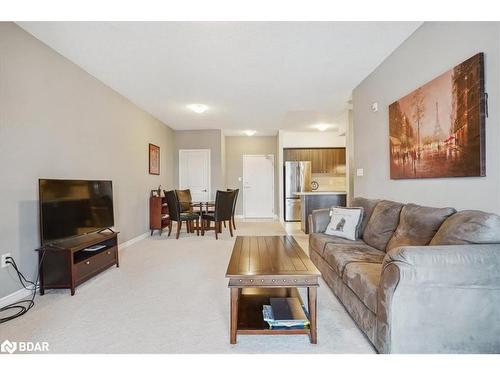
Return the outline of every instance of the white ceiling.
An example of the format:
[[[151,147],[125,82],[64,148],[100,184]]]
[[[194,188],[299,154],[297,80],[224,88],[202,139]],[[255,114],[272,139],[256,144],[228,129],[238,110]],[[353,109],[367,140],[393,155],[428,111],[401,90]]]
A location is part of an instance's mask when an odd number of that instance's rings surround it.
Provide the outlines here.
[[[421,24],[420,22],[18,22],[20,26],[109,86],[174,129],[224,129],[227,134],[236,134],[244,129],[255,129],[260,134],[274,133],[277,129],[304,130],[317,122],[335,123],[345,108],[353,88],[371,72]],[[188,103],[203,103],[210,106],[210,110],[200,116],[185,108]]]

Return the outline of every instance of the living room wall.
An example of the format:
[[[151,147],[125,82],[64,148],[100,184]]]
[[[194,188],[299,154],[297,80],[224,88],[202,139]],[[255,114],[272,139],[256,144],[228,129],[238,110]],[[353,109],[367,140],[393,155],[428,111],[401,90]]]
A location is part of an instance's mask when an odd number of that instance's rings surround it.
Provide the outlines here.
[[[173,187],[173,133],[171,129],[12,23],[0,23],[0,254],[10,252],[27,277],[32,278],[36,273],[37,256],[34,250],[39,244],[38,197],[38,178],[109,179],[113,181],[116,229],[120,231],[120,243],[149,231],[148,199],[150,190],[158,186]],[[0,298],[20,289],[19,283],[12,271],[2,267],[0,271]],[[148,174],[148,142],[161,147],[161,174],[157,176]]]
[[[451,206],[460,209],[477,209],[500,213],[500,159],[498,151],[500,147],[499,118],[499,64],[500,32],[499,23],[453,22],[426,22],[418,29],[359,85],[353,92],[354,162],[353,170],[364,168],[364,177],[354,177],[354,195],[375,198],[382,198],[405,202],[411,202],[432,206]],[[485,84],[488,95],[489,116],[486,120],[486,177],[424,179],[404,180],[391,180],[389,172],[389,136],[388,105],[479,52],[484,52],[485,60]],[[378,112],[373,112],[370,106],[374,102],[378,102]]]
[[[178,130],[174,132],[175,145],[174,154],[174,178],[175,186],[179,187],[179,150],[200,149],[210,149],[210,170],[211,174],[210,179],[210,190],[211,199],[215,199],[215,194],[218,189],[225,189],[225,154],[224,137],[221,130],[217,129],[209,129],[205,130]]]

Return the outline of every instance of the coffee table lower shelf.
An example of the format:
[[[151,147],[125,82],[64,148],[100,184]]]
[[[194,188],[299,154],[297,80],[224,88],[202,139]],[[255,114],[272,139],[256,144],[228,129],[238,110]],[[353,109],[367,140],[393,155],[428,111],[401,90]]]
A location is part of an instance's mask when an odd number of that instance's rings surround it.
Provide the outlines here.
[[[304,306],[302,299],[297,289],[293,287],[286,288],[233,288],[237,294],[237,323],[236,334],[251,335],[298,335],[303,334],[311,337],[311,329],[270,329],[268,323],[263,320],[262,310],[264,305],[270,305],[270,297],[295,297],[299,299],[300,303]],[[236,337],[233,338],[235,344]]]

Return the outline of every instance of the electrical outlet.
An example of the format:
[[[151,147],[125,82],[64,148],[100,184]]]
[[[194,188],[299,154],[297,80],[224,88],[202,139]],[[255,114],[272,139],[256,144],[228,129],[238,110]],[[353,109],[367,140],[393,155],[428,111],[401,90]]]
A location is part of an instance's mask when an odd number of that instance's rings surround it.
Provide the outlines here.
[[[0,264],[2,269],[3,268],[4,268],[8,266],[10,264],[7,264],[7,257],[11,257],[11,254],[9,253],[4,253],[6,254],[2,254]]]

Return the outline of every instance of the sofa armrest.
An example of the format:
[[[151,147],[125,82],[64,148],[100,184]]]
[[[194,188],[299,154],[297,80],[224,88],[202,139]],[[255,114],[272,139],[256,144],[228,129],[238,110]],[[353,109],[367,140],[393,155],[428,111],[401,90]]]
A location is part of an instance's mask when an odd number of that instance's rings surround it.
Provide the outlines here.
[[[309,217],[309,233],[321,233],[325,231],[330,221],[330,209],[328,208],[323,209],[313,210]]]
[[[377,314],[375,345],[381,353],[500,353],[500,243],[480,245],[421,246],[393,248],[385,257],[378,291]]]

